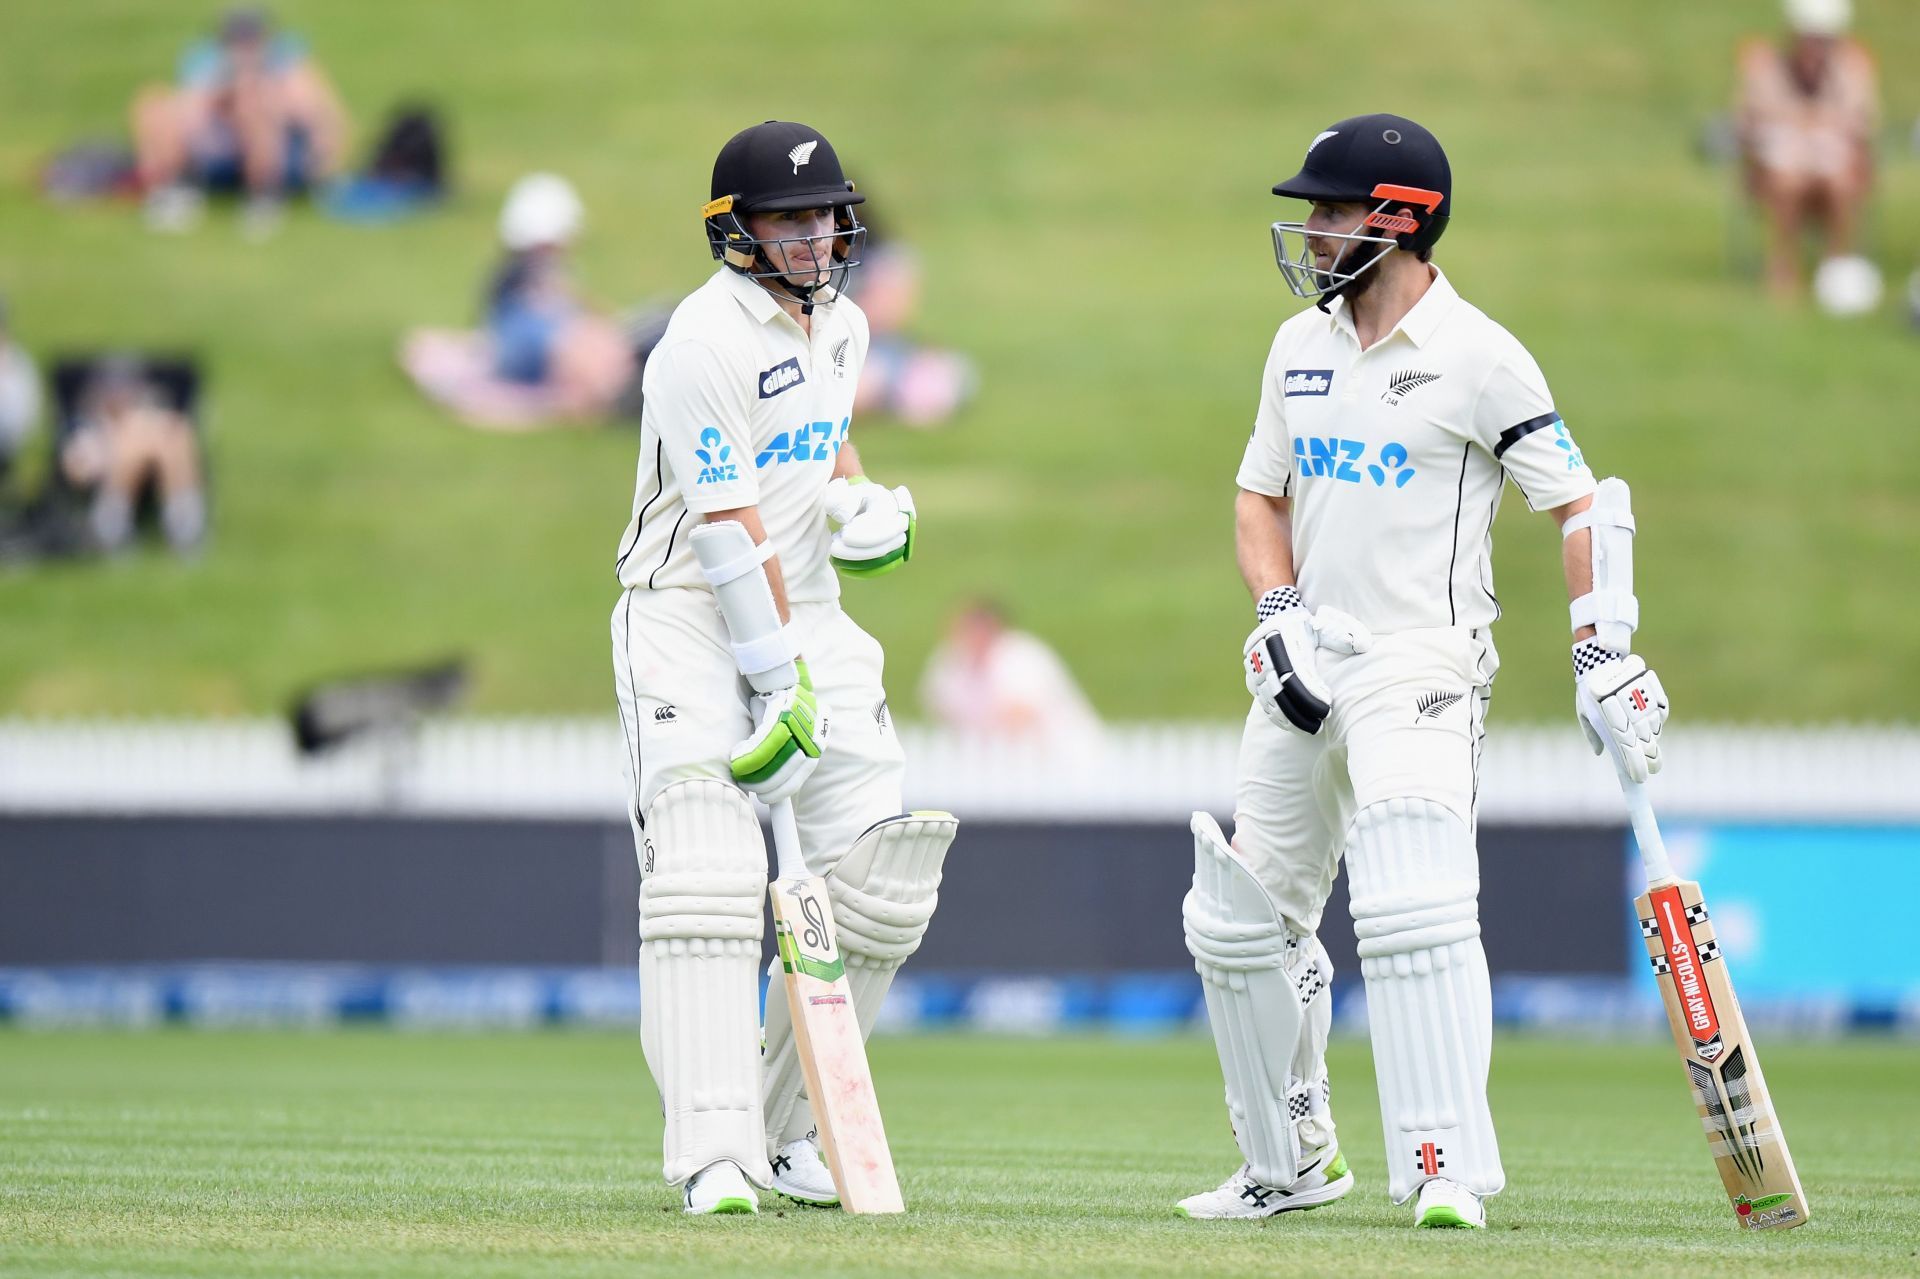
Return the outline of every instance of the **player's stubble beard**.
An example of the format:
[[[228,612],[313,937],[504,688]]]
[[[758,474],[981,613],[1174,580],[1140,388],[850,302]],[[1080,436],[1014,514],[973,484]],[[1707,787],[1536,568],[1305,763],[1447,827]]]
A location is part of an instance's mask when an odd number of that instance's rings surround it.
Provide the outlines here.
[[[1350,310],[1372,286],[1378,276],[1380,260],[1396,246],[1367,244],[1356,247],[1374,250],[1373,256],[1367,259],[1356,275],[1332,291],[1332,296],[1344,298]],[[1333,269],[1338,269],[1340,263],[1336,262]]]

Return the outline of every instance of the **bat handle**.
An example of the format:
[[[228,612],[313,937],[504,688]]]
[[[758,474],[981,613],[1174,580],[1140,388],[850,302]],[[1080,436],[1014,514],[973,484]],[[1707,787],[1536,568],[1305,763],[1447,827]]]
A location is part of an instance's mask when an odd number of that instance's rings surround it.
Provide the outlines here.
[[[1644,785],[1630,778],[1616,760],[1615,767],[1650,888],[1677,878],[1670,861]]]
[[[783,799],[770,806],[770,815],[775,848],[777,878],[784,879],[808,877],[809,873],[802,850],[791,800]]]

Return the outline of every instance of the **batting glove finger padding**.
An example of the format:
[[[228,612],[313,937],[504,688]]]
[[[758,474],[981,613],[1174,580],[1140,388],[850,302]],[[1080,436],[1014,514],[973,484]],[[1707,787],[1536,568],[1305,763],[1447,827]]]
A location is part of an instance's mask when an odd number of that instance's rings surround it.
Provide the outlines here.
[[[1312,612],[1312,623],[1318,648],[1345,655],[1359,655],[1370,651],[1373,645],[1371,630],[1356,618],[1334,607],[1322,606]]]
[[[839,526],[830,540],[830,556],[837,569],[850,576],[872,578],[890,571],[911,559],[917,532],[917,512],[907,487],[886,489],[861,477],[836,478],[828,484],[825,507],[829,520]]]
[[[805,662],[796,662],[798,681],[793,688],[757,695],[754,699],[755,732],[734,746],[729,768],[735,781],[770,805],[791,797],[805,782],[817,764],[828,733],[828,715],[816,698]]]
[[[1576,676],[1576,706],[1582,729],[1596,755],[1613,749],[1630,779],[1641,783],[1662,767],[1660,739],[1670,706],[1659,678],[1638,655],[1611,652],[1590,639],[1574,646],[1573,657]]]

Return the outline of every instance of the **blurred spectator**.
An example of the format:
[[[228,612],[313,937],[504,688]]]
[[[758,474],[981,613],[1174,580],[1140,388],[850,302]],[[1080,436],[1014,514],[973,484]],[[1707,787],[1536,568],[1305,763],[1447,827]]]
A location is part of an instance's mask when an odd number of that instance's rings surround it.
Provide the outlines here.
[[[162,401],[139,358],[118,354],[100,359],[82,394],[73,429],[66,434],[59,451],[60,476],[77,492],[92,495],[86,521],[95,548],[109,552],[126,547],[133,537],[136,506],[144,490],[151,484],[157,497],[162,532],[173,549],[184,554],[196,550],[205,538],[207,519],[198,436],[190,419]]]
[[[596,421],[607,416],[636,371],[633,348],[618,324],[589,305],[571,281],[567,257],[583,223],[583,206],[570,183],[553,174],[531,174],[515,184],[503,208],[498,229],[505,252],[487,284],[483,301],[484,335],[418,329],[405,338],[400,361],[426,395],[445,404],[471,425],[495,429],[527,429],[560,422]]]
[[[582,415],[602,412],[631,372],[631,355],[616,324],[589,309],[570,281],[566,257],[583,221],[582,205],[570,184],[553,174],[533,174],[517,183],[501,213],[500,235],[507,252],[488,285],[486,304],[487,329],[493,341],[494,372],[506,381],[551,387],[561,413]]]
[[[138,93],[130,110],[136,157],[150,226],[163,231],[185,230],[197,220],[205,191],[245,191],[244,230],[255,239],[270,233],[278,224],[282,201],[288,193],[306,190],[339,171],[346,142],[346,116],[331,82],[297,37],[274,29],[263,9],[243,7],[226,11],[216,36],[193,43],[182,58],[176,86],[149,86]]]
[[[952,622],[946,638],[929,659],[921,681],[921,700],[938,722],[974,735],[1036,741],[1051,747],[1081,746],[1101,736],[1099,718],[1063,661],[1041,638],[1010,628],[1000,607],[983,599],[967,606]]]
[[[920,306],[921,270],[918,255],[905,244],[881,236],[869,217],[867,241],[858,267],[849,278],[848,289],[868,317],[871,344],[856,398],[856,414],[881,413],[913,428],[932,428],[944,424],[970,400],[978,385],[974,364],[959,352],[917,345],[906,334]]]
[[[13,338],[5,298],[0,298],[0,483],[4,482],[16,458],[38,427],[41,409],[38,373],[33,361]]]
[[[1874,62],[1865,48],[1846,34],[1851,20],[1851,0],[1785,0],[1789,36],[1783,46],[1757,38],[1744,44],[1739,52],[1737,126],[1749,189],[1768,223],[1767,283],[1776,297],[1791,297],[1800,293],[1802,240],[1810,228],[1820,235],[1824,260],[1852,262],[1873,177],[1872,135],[1877,125],[1879,106]],[[1878,273],[1864,260],[1828,272],[1818,291],[1828,309],[1857,310],[1869,292],[1878,301]]]

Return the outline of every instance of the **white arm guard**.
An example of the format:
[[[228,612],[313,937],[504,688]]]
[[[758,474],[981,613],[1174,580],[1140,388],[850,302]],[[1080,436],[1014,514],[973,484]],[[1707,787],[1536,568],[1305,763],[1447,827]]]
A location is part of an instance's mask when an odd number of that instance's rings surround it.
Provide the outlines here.
[[[800,652],[796,628],[781,623],[771,587],[761,566],[775,554],[770,542],[756,545],[743,525],[730,520],[703,524],[690,533],[690,543],[703,573],[713,589],[731,638],[731,647],[739,668],[756,691],[764,693],[792,688],[799,678],[794,663]]]
[[[1631,650],[1631,636],[1639,621],[1638,601],[1633,592],[1632,541],[1635,528],[1628,485],[1617,477],[1600,481],[1591,507],[1570,517],[1563,526],[1563,539],[1583,528],[1591,528],[1592,589],[1570,603],[1571,627],[1596,626],[1598,644],[1618,654]]]

